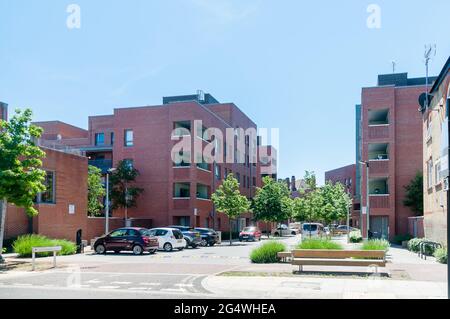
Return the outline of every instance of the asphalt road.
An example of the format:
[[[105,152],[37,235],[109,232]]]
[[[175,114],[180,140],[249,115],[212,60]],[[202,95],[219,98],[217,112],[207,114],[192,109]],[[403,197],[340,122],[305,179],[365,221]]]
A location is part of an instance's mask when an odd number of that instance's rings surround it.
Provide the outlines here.
[[[126,299],[141,298],[214,298],[214,294],[204,288],[201,282],[207,277],[221,272],[233,270],[243,265],[249,265],[250,261],[248,257],[251,250],[263,242],[234,243],[231,247],[226,243],[217,246],[177,251],[170,253],[162,252],[152,255],[135,256],[129,253],[99,255],[89,252],[79,255],[57,257],[58,269],[50,269],[52,258],[38,258],[38,267],[39,271],[31,272],[30,260],[20,260],[25,263],[20,271],[11,271],[0,273],[0,298],[4,299],[13,298],[64,298],[84,299],[101,298],[122,298]],[[295,244],[300,238],[289,237],[281,239],[288,244]]]

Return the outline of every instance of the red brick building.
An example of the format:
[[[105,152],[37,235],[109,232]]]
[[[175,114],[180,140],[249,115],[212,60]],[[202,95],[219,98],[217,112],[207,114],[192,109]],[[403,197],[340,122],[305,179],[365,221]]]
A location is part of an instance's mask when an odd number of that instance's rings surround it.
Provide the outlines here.
[[[0,102],[0,120],[6,120],[8,115],[7,114],[8,107],[6,103]]]
[[[345,187],[347,192],[351,197],[353,201],[353,204],[350,219],[350,225],[354,227],[359,227],[360,212],[359,209],[359,198],[357,197],[356,186],[356,167],[355,163],[350,165],[346,166],[329,171],[325,172],[325,182],[330,182],[334,184],[341,183]]]
[[[180,224],[202,227],[212,227],[224,231],[228,230],[228,221],[227,217],[214,211],[210,196],[221,183],[227,174],[233,173],[240,183],[241,193],[250,198],[254,196],[256,187],[261,185],[260,169],[257,159],[253,159],[250,153],[251,146],[258,144],[256,136],[245,137],[245,133],[236,129],[257,129],[256,124],[249,118],[233,103],[220,103],[210,95],[201,93],[197,95],[170,97],[163,98],[163,105],[125,108],[116,108],[112,115],[89,117],[88,131],[57,122],[41,122],[37,124],[44,128],[46,137],[52,139],[55,144],[76,147],[87,154],[90,164],[102,168],[104,173],[122,160],[127,160],[141,173],[136,182],[136,186],[143,188],[144,192],[138,199],[136,208],[127,209],[127,216],[130,224],[138,226],[153,227]],[[208,128],[216,128],[223,133],[222,151],[225,158],[235,155],[231,162],[195,163],[195,146],[202,150],[211,145],[212,139],[208,141],[201,134]],[[185,161],[175,164],[172,159],[173,147],[186,137],[193,149],[180,154],[190,159],[191,163]],[[252,223],[251,214],[247,213],[234,226],[235,230]],[[123,210],[114,211],[113,217],[120,219],[126,217]],[[229,140],[226,134],[226,129],[231,129],[233,140]],[[245,148],[238,151],[238,139]],[[196,122],[201,120],[202,128]]]
[[[405,197],[405,186],[409,184],[418,171],[422,171],[422,142],[422,117],[418,109],[418,98],[425,90],[425,78],[408,78],[407,72],[399,74],[379,75],[377,87],[362,88],[361,121],[359,126],[361,142],[361,160],[369,163],[369,214],[370,218],[369,230],[373,232],[375,236],[392,239],[396,235],[403,235],[408,233],[408,218],[415,215],[410,208],[404,206],[403,201]],[[365,208],[367,191],[366,174],[366,167],[362,166],[360,171],[361,181],[361,206]],[[366,218],[364,214],[363,219],[365,225]]]
[[[87,224],[87,175],[88,159],[79,152],[66,148],[59,150],[45,146],[46,142],[42,141],[41,149],[45,152],[46,156],[43,160],[42,169],[46,171],[45,184],[48,190],[37,195],[35,208],[40,212],[37,217],[29,218],[23,209],[10,204],[7,209],[5,228],[5,240],[29,233],[37,233],[54,238],[71,240],[75,241],[77,231],[81,229],[85,239],[97,236],[102,233],[89,234]],[[6,119],[6,106],[0,114],[5,114],[1,119]],[[46,135],[56,137],[52,131],[48,130]]]

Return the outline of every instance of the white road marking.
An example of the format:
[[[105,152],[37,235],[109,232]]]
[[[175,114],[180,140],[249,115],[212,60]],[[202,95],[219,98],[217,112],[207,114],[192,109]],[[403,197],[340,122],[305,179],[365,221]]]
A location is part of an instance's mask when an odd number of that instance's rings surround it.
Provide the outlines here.
[[[111,284],[122,285],[128,285],[132,283],[133,282],[126,282],[114,281],[116,282],[111,282]]]
[[[162,289],[159,291],[174,292],[186,292],[186,290],[182,288],[174,289],[176,288],[164,288],[166,289]]]
[[[195,286],[192,284],[188,284],[181,283],[177,284],[174,284],[174,286],[183,287],[191,287]]]
[[[99,280],[90,280],[85,283],[92,283],[93,284],[102,282]]]
[[[152,288],[144,287],[130,287],[132,288],[128,288],[128,290],[141,290],[141,291],[145,290],[149,290]]]
[[[102,289],[117,289],[121,287],[119,286],[100,286],[97,288]]]
[[[160,283],[140,283],[140,285],[153,286],[159,286],[162,284]]]
[[[13,283],[14,286],[32,286],[32,284],[30,283]]]

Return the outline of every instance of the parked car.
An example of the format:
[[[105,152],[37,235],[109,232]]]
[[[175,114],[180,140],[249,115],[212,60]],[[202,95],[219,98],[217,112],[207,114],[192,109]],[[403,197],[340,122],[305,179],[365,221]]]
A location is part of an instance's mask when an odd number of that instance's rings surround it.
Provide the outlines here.
[[[324,233],[327,237],[331,235],[331,232],[329,227],[324,227]]]
[[[219,236],[216,232],[215,230],[208,228],[194,228],[194,230],[200,232],[201,240],[201,246],[214,246],[219,240]]]
[[[196,248],[200,245],[202,240],[199,232],[194,230],[193,228],[188,226],[173,225],[168,227],[171,228],[177,229],[181,231],[186,241],[186,248],[190,247],[195,248]]]
[[[98,254],[106,254],[107,251],[113,251],[118,254],[122,251],[132,251],[136,255],[141,255],[145,251],[146,251],[152,254],[156,252],[158,248],[158,239],[148,234],[148,230],[144,228],[135,228],[129,227],[117,229],[97,239],[94,244],[94,251]]]
[[[356,229],[355,228],[345,225],[340,225],[334,229],[334,233],[341,234],[347,234],[347,233],[352,231]]]
[[[281,224],[271,230],[271,234],[274,236],[285,236],[294,235],[294,236],[300,233],[300,230],[295,228],[291,228],[284,224]]]
[[[302,236],[305,237],[321,237],[325,235],[324,227],[322,224],[318,223],[304,223],[302,226]]]
[[[153,228],[148,231],[149,235],[157,238],[159,245],[159,249],[169,252],[174,249],[183,250],[186,246],[186,241],[183,235],[180,230],[172,228]]]
[[[239,241],[251,241],[249,240],[256,241],[260,241],[261,239],[262,234],[259,228],[254,226],[250,226],[252,227],[245,227],[239,234]]]
[[[301,223],[299,222],[292,222],[294,223],[289,223],[289,228],[298,230],[298,233],[302,232],[301,231]]]

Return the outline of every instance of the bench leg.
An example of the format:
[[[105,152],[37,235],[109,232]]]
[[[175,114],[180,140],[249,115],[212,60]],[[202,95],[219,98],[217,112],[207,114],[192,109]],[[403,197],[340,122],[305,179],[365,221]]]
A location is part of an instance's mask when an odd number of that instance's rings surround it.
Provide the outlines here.
[[[299,265],[299,272],[302,272],[303,270],[303,265]]]

